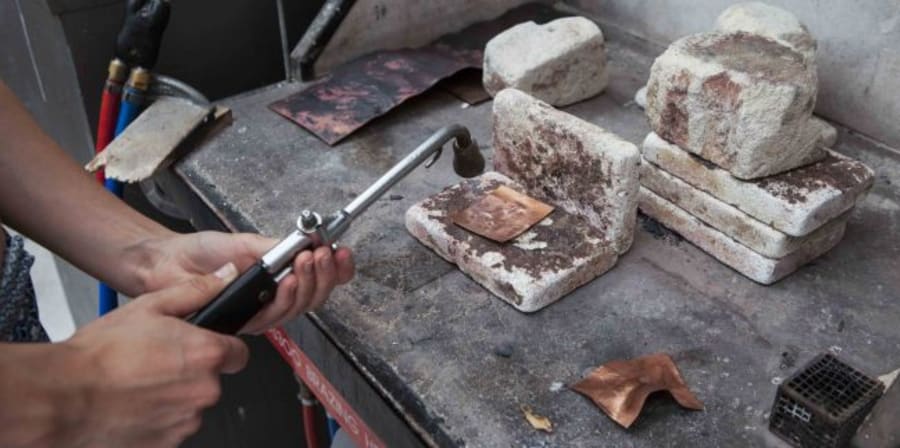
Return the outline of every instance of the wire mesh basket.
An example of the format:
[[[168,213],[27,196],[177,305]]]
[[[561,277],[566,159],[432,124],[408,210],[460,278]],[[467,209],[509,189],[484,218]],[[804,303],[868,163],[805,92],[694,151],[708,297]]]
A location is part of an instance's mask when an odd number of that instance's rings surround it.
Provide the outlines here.
[[[770,419],[770,431],[795,447],[842,447],[847,445],[857,429],[883,392],[884,385],[843,362],[828,353],[818,356],[779,387]]]

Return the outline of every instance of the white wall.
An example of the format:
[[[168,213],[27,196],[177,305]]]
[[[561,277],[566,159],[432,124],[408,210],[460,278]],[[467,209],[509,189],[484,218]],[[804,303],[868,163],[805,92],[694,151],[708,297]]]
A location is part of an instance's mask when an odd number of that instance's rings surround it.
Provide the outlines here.
[[[494,18],[515,7],[533,0],[357,0],[315,64],[315,73],[323,73],[342,63],[379,49],[415,48],[426,44],[446,34],[458,31],[474,23]]]
[[[789,10],[799,17],[819,42],[818,61],[820,83],[817,113],[877,139],[895,148],[900,148],[900,0],[768,0],[767,3]],[[569,0],[568,3],[591,13],[604,22],[611,23],[650,40],[665,44],[682,36],[711,29],[718,14],[730,5],[739,2],[727,0]]]

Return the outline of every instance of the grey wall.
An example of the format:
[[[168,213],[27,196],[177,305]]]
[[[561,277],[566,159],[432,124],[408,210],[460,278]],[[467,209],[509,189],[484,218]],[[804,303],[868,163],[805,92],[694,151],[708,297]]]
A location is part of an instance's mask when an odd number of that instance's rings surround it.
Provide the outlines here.
[[[900,148],[900,0],[769,0],[765,2],[792,11],[809,29],[819,42],[818,63],[820,81],[817,113],[875,138],[895,148]],[[725,0],[569,0],[568,3],[591,13],[602,22],[613,24],[653,41],[665,44],[685,35],[711,29],[718,14],[730,5],[740,2]]]
[[[75,71],[59,20],[51,14],[45,2],[32,0],[2,0],[0,6],[0,76],[10,87],[46,131],[69,151],[77,160],[86,161],[93,152],[93,143],[87,128],[87,119],[81,107],[81,93],[77,85],[72,82]]]
[[[52,15],[45,2],[33,0],[0,0],[0,77],[20,99],[46,132],[51,136],[76,159],[82,162],[89,160],[93,152],[93,143],[81,99],[81,93],[75,78],[75,68],[66,44],[62,27],[58,19]],[[96,281],[58,257],[55,261],[76,325],[82,325],[95,317],[96,313],[97,290]]]

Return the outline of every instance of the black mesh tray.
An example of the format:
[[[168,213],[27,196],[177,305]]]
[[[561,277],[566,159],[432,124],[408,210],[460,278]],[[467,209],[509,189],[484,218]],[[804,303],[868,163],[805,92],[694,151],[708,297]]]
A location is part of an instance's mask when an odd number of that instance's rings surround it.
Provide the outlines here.
[[[830,354],[826,353],[818,356],[779,387],[770,419],[770,431],[794,446],[801,447],[845,447],[860,424],[885,389],[882,383],[869,377]]]

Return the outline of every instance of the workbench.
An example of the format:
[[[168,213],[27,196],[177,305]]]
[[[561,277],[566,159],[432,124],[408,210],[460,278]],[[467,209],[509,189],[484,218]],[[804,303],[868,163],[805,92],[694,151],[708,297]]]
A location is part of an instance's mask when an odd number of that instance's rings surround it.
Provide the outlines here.
[[[841,127],[838,151],[865,162],[878,173],[873,191],[853,213],[844,239],[834,250],[775,285],[765,287],[748,280],[674,234],[641,216],[633,246],[612,270],[540,312],[525,315],[502,302],[410,236],[404,226],[404,213],[412,204],[457,182],[447,155],[431,169],[418,168],[353,224],[341,243],[354,249],[359,272],[351,284],[336,290],[323,308],[286,325],[284,331],[268,335],[299,374],[312,374],[319,399],[352,430],[371,431],[372,446],[643,446],[762,446],[779,444],[766,428],[777,385],[819,352],[830,350],[867,373],[880,374],[900,367],[900,153]],[[258,232],[278,238],[290,231],[300,210],[309,208],[326,214],[339,209],[438,128],[456,122],[469,128],[491,161],[491,102],[469,107],[442,91],[431,90],[379,118],[335,147],[328,147],[310,133],[266,108],[271,103],[305,87],[300,83],[281,83],[221,101],[233,110],[234,124],[174,166],[171,174],[182,182],[199,206],[190,207],[196,226]],[[638,421],[628,431],[616,425],[586,398],[566,388],[601,363],[659,352],[670,353],[693,391],[707,408],[701,412],[686,411],[662,393],[651,397]],[[639,145],[649,130],[643,112],[630,99],[646,81],[652,59],[664,49],[601,24],[607,39],[612,83],[604,94],[564,109]],[[523,417],[523,404],[550,418],[555,426],[551,435],[534,430]]]

